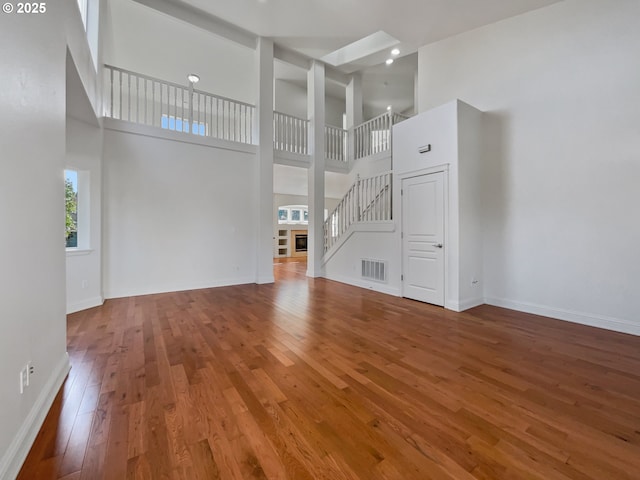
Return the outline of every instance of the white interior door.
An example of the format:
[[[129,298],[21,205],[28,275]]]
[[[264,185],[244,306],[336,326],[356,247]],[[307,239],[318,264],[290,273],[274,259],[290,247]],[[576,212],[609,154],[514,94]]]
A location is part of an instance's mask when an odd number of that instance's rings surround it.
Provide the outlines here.
[[[409,298],[442,306],[444,305],[444,233],[444,173],[439,172],[402,180],[402,202],[403,296]]]

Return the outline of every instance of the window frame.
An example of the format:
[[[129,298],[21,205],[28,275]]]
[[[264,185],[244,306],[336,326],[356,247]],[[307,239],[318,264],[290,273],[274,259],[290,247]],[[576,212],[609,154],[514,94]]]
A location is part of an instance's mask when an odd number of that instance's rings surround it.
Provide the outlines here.
[[[80,169],[76,167],[70,166],[64,169],[64,178],[66,184],[67,175],[66,171],[71,171],[76,172],[76,246],[67,247],[65,238],[65,249],[68,254],[79,254],[92,251],[90,240],[90,175],[89,171]],[[66,194],[65,196],[65,213],[66,211]]]

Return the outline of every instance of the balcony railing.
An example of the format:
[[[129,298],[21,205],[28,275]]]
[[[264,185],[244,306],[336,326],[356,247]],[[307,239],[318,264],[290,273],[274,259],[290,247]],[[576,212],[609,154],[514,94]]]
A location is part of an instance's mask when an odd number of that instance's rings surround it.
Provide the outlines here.
[[[341,162],[346,162],[348,159],[348,154],[347,150],[348,144],[348,131],[337,127],[326,125],[325,128],[325,155],[327,159],[333,160]]]
[[[354,223],[386,221],[392,219],[391,188],[392,172],[386,172],[376,176],[362,179],[358,176],[356,181],[350,188],[337,206],[328,216],[324,224],[324,252],[326,253],[347,230]]]
[[[105,65],[105,117],[192,134],[248,144],[254,144],[258,141],[253,129],[257,109],[252,105],[199,90],[195,88],[166,81],[113,66]],[[408,117],[395,113],[387,112],[364,123],[349,131],[333,126],[325,126],[325,150],[327,159],[342,163],[391,150],[391,126]],[[309,120],[274,111],[274,149],[300,155],[309,155]]]
[[[106,89],[105,116],[111,118],[172,130],[236,142],[254,144],[253,125],[256,108],[252,105],[209,93],[105,64],[105,83]]]
[[[308,142],[308,131],[309,121],[304,119],[278,112],[274,112],[274,148],[279,151],[288,152],[296,154],[309,155]]]

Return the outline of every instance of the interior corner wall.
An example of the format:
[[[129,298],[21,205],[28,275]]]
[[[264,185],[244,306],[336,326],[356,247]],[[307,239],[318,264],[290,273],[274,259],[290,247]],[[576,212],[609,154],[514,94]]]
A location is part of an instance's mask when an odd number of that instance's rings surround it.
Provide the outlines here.
[[[104,63],[186,86],[188,73],[197,73],[200,77],[197,89],[248,103],[256,104],[256,90],[254,84],[256,76],[255,58],[253,50],[171,17],[131,0],[109,0],[106,13],[108,34],[104,36],[105,42],[103,54]]]
[[[110,130],[104,131],[103,175],[104,203],[103,268],[104,296],[110,298],[256,282],[256,195],[254,181],[257,170],[255,154],[205,146]]]
[[[640,138],[637,127],[640,123],[640,93],[637,80],[640,76],[640,31],[637,27],[640,5],[637,1],[567,0],[420,48],[419,53],[419,107],[421,112],[457,97],[484,111],[483,225],[484,233],[484,297],[488,303],[640,335],[640,298],[637,294],[637,280],[640,276],[640,225],[634,217],[640,196],[637,180],[640,176]]]
[[[67,2],[48,2],[46,15],[0,15],[0,54],[3,72],[0,78],[0,148],[3,173],[0,177],[0,218],[4,231],[0,238],[0,385],[0,478],[10,479],[15,477],[68,370],[69,365],[66,349],[64,217],[65,99],[66,40],[65,19],[69,12]],[[29,363],[35,367],[29,383],[22,395],[19,390],[19,372]]]
[[[89,207],[88,218],[89,226],[88,231],[89,239],[83,252],[67,252],[66,269],[67,313],[71,313],[102,304],[101,238],[102,184],[102,131],[100,127],[67,116],[66,140],[67,152],[65,166],[80,172],[88,177],[88,184],[82,185],[85,189],[79,193],[89,196],[79,200]]]

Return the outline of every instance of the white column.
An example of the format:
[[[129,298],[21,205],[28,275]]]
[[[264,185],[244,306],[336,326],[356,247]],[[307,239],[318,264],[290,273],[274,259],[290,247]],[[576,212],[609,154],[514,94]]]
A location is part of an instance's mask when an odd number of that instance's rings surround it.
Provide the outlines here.
[[[257,263],[257,283],[270,283],[274,282],[273,269],[274,227],[273,222],[273,121],[274,87],[274,41],[259,37],[256,50],[256,63],[258,75],[255,130],[258,141],[256,183],[256,205],[257,217],[256,221],[257,233],[256,251]]]
[[[307,276],[318,277],[322,275],[322,259],[324,252],[324,236],[323,232],[324,216],[325,170],[325,141],[324,137],[325,115],[325,68],[323,63],[313,61],[307,76],[308,117],[310,122],[309,129],[309,144],[311,155],[311,163],[308,173],[308,196],[309,216]]]
[[[362,76],[358,73],[353,74],[346,88],[346,127],[349,132],[348,137],[348,158],[351,162],[355,157],[354,127],[361,124],[363,119]]]
[[[351,128],[362,123],[363,115],[362,79],[361,74],[357,73],[352,75],[350,80],[346,88],[346,114],[347,128]]]

